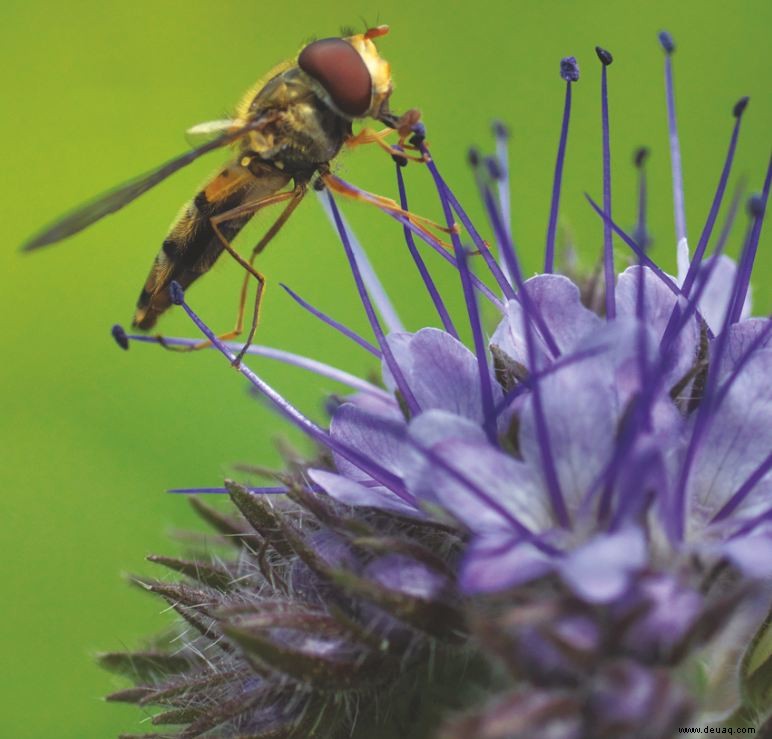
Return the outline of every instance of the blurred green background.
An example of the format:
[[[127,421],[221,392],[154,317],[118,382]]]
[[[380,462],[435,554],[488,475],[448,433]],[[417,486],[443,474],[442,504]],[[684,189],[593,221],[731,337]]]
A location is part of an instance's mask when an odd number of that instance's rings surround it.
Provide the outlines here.
[[[168,531],[195,525],[186,500],[163,492],[173,486],[217,485],[235,461],[279,465],[276,436],[304,443],[247,391],[244,381],[214,352],[177,356],[143,344],[121,353],[108,336],[113,322],[129,323],[137,294],[173,215],[220,160],[218,153],[198,162],[125,210],[48,252],[22,257],[16,249],[25,237],[71,206],[186,149],[185,128],[224,115],[252,82],[312,36],[335,35],[341,25],[389,23],[393,32],[379,43],[396,79],[393,108],[421,107],[439,167],[475,215],[480,212],[464,159],[469,144],[492,145],[488,125],[495,116],[512,126],[513,227],[529,274],[540,265],[563,98],[557,63],[567,53],[578,56],[583,76],[576,87],[560,222],[580,247],[583,264],[593,265],[601,242],[601,225],[582,198],[583,190],[600,197],[599,64],[592,49],[599,43],[615,54],[610,76],[615,216],[628,226],[634,221],[635,188],[630,155],[639,144],[651,145],[652,224],[657,258],[673,269],[673,228],[660,48],[655,33],[667,27],[676,39],[675,73],[685,175],[687,217],[693,246],[710,202],[731,131],[731,106],[742,94],[751,96],[734,173],[748,175],[750,189],[759,189],[769,152],[772,111],[768,72],[770,2],[492,2],[333,0],[316,4],[305,2],[87,1],[4,0],[0,40],[4,97],[2,203],[5,227],[0,298],[4,331],[0,417],[2,524],[2,737],[86,739],[148,728],[135,708],[105,704],[100,697],[122,684],[93,665],[95,651],[127,648],[166,623],[161,604],[128,588],[121,572],[153,572],[144,555],[175,550]],[[374,369],[368,355],[300,311],[277,286],[282,282],[367,335],[366,323],[339,245],[314,198],[309,198],[260,262],[270,282],[258,341],[313,356],[359,373]],[[355,205],[346,210],[410,328],[435,320],[406,254],[398,225],[376,212]],[[188,297],[212,326],[227,330],[233,320],[240,274],[225,258]],[[324,394],[341,388],[308,374],[254,358],[249,364],[314,418],[320,418]],[[393,166],[379,151],[359,150],[340,159],[340,174],[371,189],[393,196]],[[407,173],[414,210],[440,218],[427,173],[412,165]],[[767,226],[755,278],[757,312],[772,309],[769,288],[772,236]],[[431,255],[428,259],[452,306],[461,306],[457,277]],[[178,310],[161,322],[168,335],[197,335]],[[260,231],[256,223],[240,243],[248,248]],[[735,254],[742,226],[729,247]]]

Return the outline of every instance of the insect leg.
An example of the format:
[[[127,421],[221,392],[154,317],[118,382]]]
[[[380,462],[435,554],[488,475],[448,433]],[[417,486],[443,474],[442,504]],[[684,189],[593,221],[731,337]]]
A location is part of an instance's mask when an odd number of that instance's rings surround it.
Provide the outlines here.
[[[346,146],[349,148],[354,148],[358,146],[375,143],[390,155],[421,162],[425,161],[423,156],[411,155],[402,150],[389,145],[384,139],[389,135],[395,131],[395,129],[387,128],[379,131],[369,128],[364,128],[355,135],[346,140]],[[406,145],[402,148],[414,149],[415,147]],[[402,147],[402,140],[400,144]]]
[[[249,261],[250,265],[254,264],[255,258],[262,252],[283,226],[300,203],[307,191],[307,181],[299,181],[293,190],[291,200],[274,223],[253,249]],[[240,363],[243,356],[252,342],[259,322],[259,312],[262,293],[262,288],[258,287],[251,325],[245,344],[237,356],[236,364]],[[240,331],[243,327],[243,318],[249,277],[249,273],[246,273],[242,287],[239,314],[237,321],[237,327]]]
[[[352,187],[339,178],[328,172],[320,175],[321,180],[331,190],[343,196],[362,202],[371,204],[389,212],[404,217],[429,239],[447,250],[452,251],[452,246],[432,233],[432,229],[445,233],[458,232],[458,228],[455,224],[452,229],[436,223],[428,219],[401,208],[394,200]]]
[[[250,275],[258,281],[258,294],[256,299],[257,305],[254,313],[258,313],[265,282],[264,276],[252,266],[253,257],[247,262],[234,248],[222,232],[219,225],[227,221],[253,214],[267,206],[283,202],[296,197],[295,191],[287,191],[274,194],[243,204],[209,217],[209,221],[213,232],[223,248],[243,267],[246,273],[245,283],[242,289],[236,325],[234,329],[217,337],[223,341],[233,339],[242,333],[243,327],[243,316],[245,307],[247,285]],[[209,347],[212,342],[206,339],[194,345],[181,348],[173,347],[166,343],[161,336],[156,336],[157,341],[167,349],[177,349],[183,351],[193,351]],[[260,241],[263,249],[268,240],[264,239]],[[243,349],[236,362],[240,361],[243,354]],[[278,228],[270,230],[275,234]]]

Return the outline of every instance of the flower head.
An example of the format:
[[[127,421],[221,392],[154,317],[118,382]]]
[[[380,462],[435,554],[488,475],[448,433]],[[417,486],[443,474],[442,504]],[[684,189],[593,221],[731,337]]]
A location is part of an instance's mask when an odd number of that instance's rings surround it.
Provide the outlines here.
[[[105,656],[106,664],[132,671],[139,685],[112,697],[167,708],[153,722],[185,725],[179,736],[375,736],[422,736],[443,721],[442,737],[529,737],[546,730],[555,737],[667,737],[694,717],[728,715],[742,704],[744,720],[759,722],[770,708],[768,691],[749,688],[768,665],[737,660],[769,608],[772,550],[772,320],[750,317],[750,283],[772,176],[768,166],[760,195],[752,197],[739,262],[722,253],[737,204],[730,205],[728,223],[714,239],[747,99],[736,104],[729,148],[709,213],[693,254],[687,238],[672,68],[673,39],[663,32],[679,274],[668,275],[647,252],[645,150],[638,150],[639,213],[632,235],[621,228],[612,210],[608,77],[612,55],[600,47],[602,106],[602,207],[588,196],[604,231],[603,280],[555,274],[555,237],[573,86],[580,76],[573,56],[560,62],[566,93],[547,233],[544,274],[523,278],[509,217],[506,127],[497,123],[495,156],[470,155],[496,255],[440,173],[420,129],[413,139],[437,191],[450,243],[410,216],[399,155],[395,165],[401,208],[384,211],[399,222],[441,326],[406,331],[329,191],[318,194],[345,250],[375,341],[366,340],[287,290],[296,301],[381,360],[382,386],[308,359],[257,345],[248,352],[303,366],[352,386],[353,394],[332,405],[329,427],[317,426],[244,364],[238,371],[286,417],[319,444],[320,456],[277,475],[279,486],[251,489],[230,482],[225,485],[243,518],[229,519],[195,502],[204,516],[237,547],[237,557],[155,558],[197,584],[139,583],[170,601],[188,625],[179,651]],[[473,342],[465,345],[419,250],[416,238],[456,267],[462,287]],[[233,361],[235,348],[217,339],[175,283],[173,296],[217,350]],[[627,268],[615,274],[614,236],[630,249]],[[500,317],[488,333],[478,303],[492,305]],[[143,339],[113,331],[120,345]],[[471,270],[482,261],[490,280]],[[418,717],[409,728],[405,704]]]

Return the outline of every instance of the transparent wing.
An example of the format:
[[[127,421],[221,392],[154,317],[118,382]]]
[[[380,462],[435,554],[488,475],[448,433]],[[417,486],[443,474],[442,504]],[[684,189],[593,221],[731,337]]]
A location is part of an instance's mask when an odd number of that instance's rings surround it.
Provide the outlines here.
[[[31,251],[63,240],[79,232],[98,220],[120,209],[174,173],[208,152],[231,143],[249,131],[261,128],[267,121],[267,117],[262,117],[240,127],[230,130],[198,147],[169,161],[152,171],[139,176],[85,204],[59,219],[26,241],[21,248],[25,251]]]
[[[218,119],[197,124],[186,130],[186,139],[193,145],[200,145],[210,140],[215,137],[229,133],[243,126],[243,121],[239,121],[235,119]]]

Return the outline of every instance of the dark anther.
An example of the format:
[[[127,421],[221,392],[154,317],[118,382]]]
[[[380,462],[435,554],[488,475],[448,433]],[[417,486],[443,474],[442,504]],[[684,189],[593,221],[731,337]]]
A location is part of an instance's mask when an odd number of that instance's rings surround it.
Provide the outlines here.
[[[498,161],[493,157],[489,156],[485,158],[484,162],[489,175],[493,180],[498,180],[502,179],[503,174],[500,166]]]
[[[560,63],[560,74],[563,79],[568,82],[575,82],[579,80],[579,67],[575,57],[572,56],[563,58]]]
[[[480,156],[479,152],[476,148],[472,147],[468,150],[467,159],[469,164],[473,169],[477,169],[480,163]]]
[[[172,303],[176,305],[181,305],[184,301],[184,291],[181,285],[176,281],[172,281],[169,288]]]
[[[742,115],[745,110],[747,106],[750,98],[746,96],[737,101],[733,109],[733,113],[734,117],[738,118]]]
[[[393,154],[392,159],[398,167],[403,167],[407,166],[408,162],[407,158],[403,156],[397,154]]]
[[[613,61],[613,57],[611,53],[607,50],[599,46],[596,46],[595,49],[597,56],[604,66],[610,65]]]
[[[667,54],[672,54],[675,50],[675,43],[672,36],[666,31],[662,31],[658,34],[658,38],[662,47]]]
[[[414,146],[419,147],[424,143],[426,135],[426,131],[425,127],[423,123],[417,122],[412,128],[413,134],[410,139],[409,143]]]
[[[646,147],[639,147],[634,154],[634,162],[636,167],[640,168],[644,165],[650,154],[650,150]]]
[[[325,183],[321,177],[317,177],[312,184],[313,189],[318,192],[323,192],[326,188]]]
[[[765,205],[763,196],[759,194],[753,194],[748,201],[748,211],[751,216],[755,218],[760,218],[764,215]]]
[[[129,341],[127,336],[122,326],[117,324],[112,327],[111,332],[113,338],[121,349],[125,350],[129,350]]]
[[[503,122],[499,121],[494,121],[492,125],[492,129],[495,137],[504,139],[508,139],[510,137],[510,133],[509,129]]]

